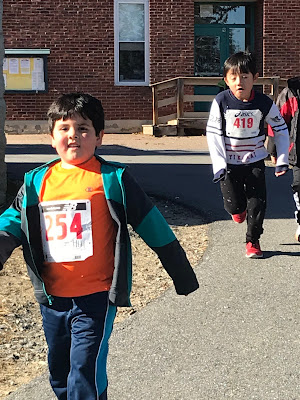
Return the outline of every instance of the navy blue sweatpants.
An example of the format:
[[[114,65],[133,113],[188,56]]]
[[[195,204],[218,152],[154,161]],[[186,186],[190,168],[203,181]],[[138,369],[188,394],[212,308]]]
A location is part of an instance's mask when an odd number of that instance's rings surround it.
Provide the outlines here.
[[[108,341],[111,334],[116,313],[116,307],[110,305],[108,299],[108,292],[100,292],[90,295],[72,298],[54,297],[53,305],[40,305],[45,335],[48,346],[48,361],[50,376],[50,383],[54,392],[59,400],[107,400],[107,378],[106,369],[108,349]]]

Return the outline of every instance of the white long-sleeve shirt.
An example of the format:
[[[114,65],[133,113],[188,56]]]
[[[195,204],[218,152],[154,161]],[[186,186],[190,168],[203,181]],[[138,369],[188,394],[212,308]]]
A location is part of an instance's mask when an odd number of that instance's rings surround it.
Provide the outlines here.
[[[241,101],[234,96],[230,90],[225,90],[217,95],[212,104],[206,130],[207,140],[213,167],[214,180],[218,180],[222,172],[227,169],[227,164],[244,165],[259,161],[267,157],[268,153],[264,145],[265,137],[264,122],[268,123],[273,129],[277,153],[277,166],[288,165],[289,137],[287,126],[277,107],[269,97],[261,93],[253,92],[251,98],[246,102]]]

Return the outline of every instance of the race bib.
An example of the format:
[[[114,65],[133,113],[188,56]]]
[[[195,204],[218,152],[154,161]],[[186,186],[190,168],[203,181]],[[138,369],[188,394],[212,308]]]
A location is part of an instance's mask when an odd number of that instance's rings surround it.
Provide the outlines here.
[[[226,134],[228,137],[239,138],[251,138],[259,136],[259,128],[262,115],[261,111],[257,109],[258,110],[227,110],[225,115],[226,123]]]
[[[47,201],[39,203],[42,241],[44,255],[46,262],[64,262],[81,261],[93,255],[92,225],[91,220],[91,205],[90,200],[60,200],[58,201]]]

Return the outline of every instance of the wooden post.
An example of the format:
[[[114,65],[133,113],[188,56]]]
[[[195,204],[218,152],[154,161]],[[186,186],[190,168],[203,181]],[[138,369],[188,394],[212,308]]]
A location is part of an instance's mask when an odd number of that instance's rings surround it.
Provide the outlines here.
[[[152,86],[152,100],[153,118],[153,125],[156,126],[158,125],[158,95],[157,86]]]
[[[177,83],[177,119],[182,118],[183,118],[184,114],[184,81],[182,78],[178,78]]]
[[[279,84],[280,78],[278,77],[274,77],[273,80],[273,100],[275,103],[279,94]]]

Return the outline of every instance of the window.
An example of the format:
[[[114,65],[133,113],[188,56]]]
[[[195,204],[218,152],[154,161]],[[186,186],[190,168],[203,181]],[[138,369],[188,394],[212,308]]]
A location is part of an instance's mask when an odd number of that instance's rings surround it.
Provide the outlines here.
[[[221,3],[212,2],[208,3],[200,2],[196,2],[194,6],[195,38],[195,45],[198,45],[195,49],[195,58],[197,61],[207,57],[211,59],[215,57],[213,52],[210,52],[210,46],[207,47],[203,54],[203,47],[198,43],[202,37],[221,37],[220,50],[222,55],[220,62],[222,66],[226,58],[239,51],[243,51],[247,49],[253,50],[254,46],[254,3],[248,4],[238,4],[233,2]],[[203,72],[196,66],[195,70],[196,74],[200,76]],[[220,61],[215,58],[216,64]],[[209,73],[209,68],[205,73]]]
[[[131,0],[127,1],[121,0],[115,0],[115,83],[118,85],[124,85],[128,86],[133,85],[149,85],[149,28],[148,17],[149,13],[148,0]]]
[[[195,3],[195,24],[249,24],[251,19],[251,13],[252,7],[251,5],[233,4],[223,4],[199,3]]]

